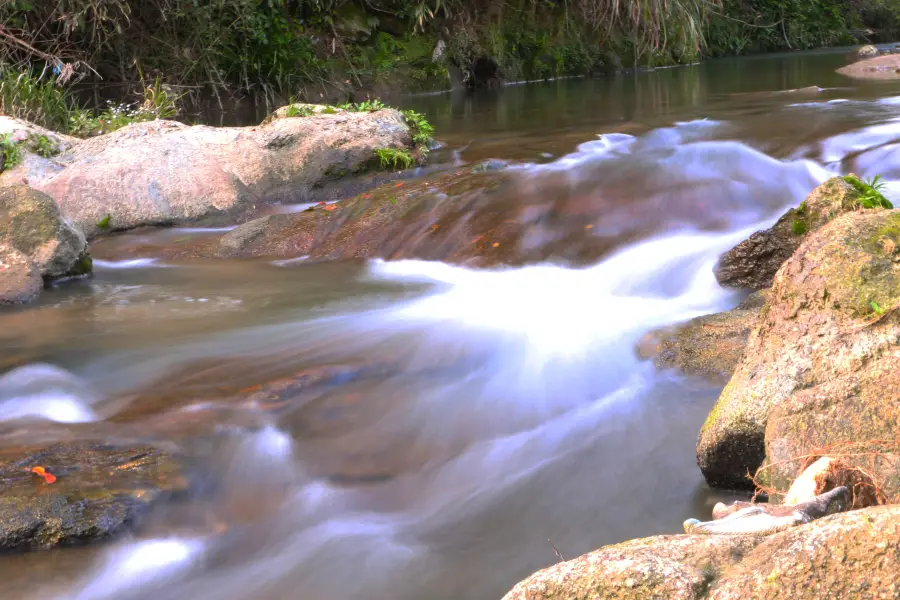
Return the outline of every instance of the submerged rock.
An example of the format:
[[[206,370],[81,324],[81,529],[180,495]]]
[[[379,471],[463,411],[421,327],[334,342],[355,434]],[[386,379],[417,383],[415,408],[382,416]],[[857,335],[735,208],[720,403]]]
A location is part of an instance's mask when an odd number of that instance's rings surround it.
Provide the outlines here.
[[[803,244],[778,272],[759,326],[752,334],[743,358],[702,428],[697,445],[698,463],[710,485],[726,487],[749,487],[748,473],[756,471],[766,456],[771,464],[764,473],[769,485],[783,490],[798,472],[809,453],[830,454],[829,446],[853,443],[856,451],[878,440],[900,440],[900,409],[895,399],[900,398],[900,326],[895,315],[900,304],[900,210],[859,210],[839,217],[805,239]],[[847,459],[852,464],[866,465],[883,484],[889,497],[900,492],[900,475],[896,448],[883,458],[868,454]]]
[[[698,317],[684,323],[648,333],[638,342],[637,351],[641,358],[653,360],[658,368],[676,368],[685,374],[705,377],[724,383],[731,376],[745,349],[751,330],[758,325],[766,292],[757,292],[734,310]]]
[[[90,273],[91,263],[86,251],[87,247],[85,237],[63,218],[55,201],[47,195],[24,185],[0,187],[0,243],[13,248],[26,257],[44,278],[49,280]]]
[[[59,169],[29,172],[29,183],[56,199],[65,215],[90,237],[109,230],[219,218],[236,221],[250,214],[259,202],[306,201],[315,186],[329,178],[363,169],[373,160],[377,148],[408,148],[412,144],[408,125],[399,111],[387,109],[371,113],[338,112],[301,118],[274,118],[262,126],[221,128],[186,125],[168,120],[132,124],[111,133],[78,142],[55,159]]]
[[[658,536],[605,547],[572,560],[556,564],[536,573],[518,584],[505,596],[503,600],[690,600],[702,598],[713,600],[782,599],[817,600],[823,598],[896,598],[900,590],[896,574],[900,571],[900,506],[887,506],[831,515],[769,536],[724,535],[720,536],[696,535]]]
[[[808,233],[816,230],[839,214],[857,208],[859,192],[840,177],[830,179],[814,189],[800,206],[789,210],[770,228],[755,233],[732,249],[721,256],[714,270],[717,279],[722,286],[755,289],[770,288],[776,272],[787,259],[794,253]]]
[[[171,493],[184,490],[187,484],[176,461],[169,453],[150,447],[118,447],[94,443],[60,443],[51,446],[0,450],[0,549],[6,550],[47,547],[88,542],[104,539],[128,529],[155,504]],[[52,477],[46,478],[32,472],[33,467],[41,467]]]

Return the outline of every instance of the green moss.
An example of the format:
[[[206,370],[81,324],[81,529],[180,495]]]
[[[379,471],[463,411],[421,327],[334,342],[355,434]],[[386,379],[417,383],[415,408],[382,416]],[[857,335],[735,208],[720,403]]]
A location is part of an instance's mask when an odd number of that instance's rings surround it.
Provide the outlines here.
[[[96,224],[97,228],[102,230],[110,228],[111,223],[111,215],[107,214],[100,220]]]
[[[93,265],[91,256],[85,252],[78,259],[71,269],[69,274],[72,276],[83,276],[92,273]]]
[[[802,219],[794,219],[792,223],[792,230],[795,235],[800,236],[806,234],[808,230],[808,226],[805,220],[801,218]]]

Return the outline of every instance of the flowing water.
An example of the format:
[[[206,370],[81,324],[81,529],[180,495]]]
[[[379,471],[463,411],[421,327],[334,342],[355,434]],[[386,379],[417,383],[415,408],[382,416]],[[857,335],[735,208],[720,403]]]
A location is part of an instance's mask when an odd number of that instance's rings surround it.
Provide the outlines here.
[[[425,261],[319,263],[254,261],[176,264],[154,259],[97,261],[94,279],[61,285],[45,293],[36,306],[0,312],[0,445],[19,445],[23,439],[111,439],[162,443],[186,458],[192,475],[207,483],[154,511],[136,535],[104,545],[0,556],[4,599],[498,600],[517,581],[543,566],[625,538],[679,531],[685,517],[705,517],[721,495],[707,489],[694,462],[695,436],[721,388],[657,369],[635,357],[634,343],[653,328],[734,306],[741,296],[718,287],[710,270],[719,254],[781,214],[831,173],[848,171],[900,180],[900,86],[858,84],[832,73],[847,60],[845,52],[826,52],[732,60],[606,79],[521,85],[473,95],[435,95],[408,101],[433,119],[444,147],[433,154],[437,162],[464,163],[490,158],[519,161],[514,174],[536,193],[614,197],[595,236],[634,231],[595,264],[576,268],[560,262],[484,271]],[[322,367],[343,373],[272,408],[219,393]],[[172,230],[134,233],[124,239],[210,233]]]

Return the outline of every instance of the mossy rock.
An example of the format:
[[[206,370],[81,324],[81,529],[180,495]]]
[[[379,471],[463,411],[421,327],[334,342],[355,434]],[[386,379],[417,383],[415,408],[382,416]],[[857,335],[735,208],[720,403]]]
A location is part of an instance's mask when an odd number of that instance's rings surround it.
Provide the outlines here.
[[[776,272],[800,245],[804,237],[841,214],[858,208],[860,192],[840,177],[834,177],[815,188],[799,206],[788,210],[771,228],[757,232],[721,256],[715,268],[715,275],[720,284],[727,287],[762,289],[770,287]]]
[[[763,292],[753,294],[753,302],[730,311],[698,317],[687,322],[650,332],[641,338],[637,346],[638,355],[645,359],[651,359],[658,368],[675,368],[686,374],[724,382],[728,380],[742,356],[751,331],[758,323],[762,309],[762,302],[755,302],[764,297]]]
[[[49,195],[24,185],[0,187],[0,240],[27,256],[37,267],[44,278],[52,279],[90,272],[90,263],[85,260],[87,244],[84,236],[64,219],[56,202]]]
[[[726,487],[749,487],[747,474],[755,472],[768,452],[779,461],[812,448],[843,440],[857,442],[897,431],[897,414],[892,405],[900,395],[895,373],[900,372],[900,327],[895,316],[900,305],[900,210],[862,210],[842,215],[809,236],[776,276],[772,293],[758,328],[752,333],[744,356],[701,430],[697,447],[698,464],[711,485]],[[766,432],[767,421],[780,406],[784,411],[778,431]],[[785,465],[776,483],[783,485],[795,472],[799,465]],[[893,477],[892,472],[883,471],[884,480]]]

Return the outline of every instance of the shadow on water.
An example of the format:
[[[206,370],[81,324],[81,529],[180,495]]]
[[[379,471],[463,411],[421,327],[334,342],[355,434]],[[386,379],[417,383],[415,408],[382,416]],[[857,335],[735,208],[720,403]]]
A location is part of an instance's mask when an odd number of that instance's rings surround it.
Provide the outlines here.
[[[740,295],[718,288],[711,270],[718,254],[774,219],[832,171],[895,172],[900,116],[895,87],[854,86],[832,73],[846,55],[832,52],[727,61],[594,81],[559,81],[472,95],[428,96],[409,101],[436,121],[446,146],[440,153],[467,161],[488,157],[525,161],[511,171],[522,203],[539,204],[551,180],[556,200],[607,195],[601,215],[613,236],[638,221],[668,227],[638,227],[593,264],[574,269],[561,261],[485,270],[425,261],[311,263],[301,260],[180,263],[152,259],[100,261],[94,279],[52,289],[33,307],[0,313],[4,374],[0,376],[0,448],[29,440],[114,439],[166,445],[190,465],[192,492],[153,511],[139,533],[102,546],[0,556],[5,597],[20,599],[237,599],[497,600],[517,581],[540,567],[625,538],[679,531],[684,518],[707,515],[714,502],[725,497],[706,488],[694,462],[694,439],[720,388],[663,371],[636,360],[633,344],[648,329],[734,306]],[[130,233],[152,240],[183,232]]]

